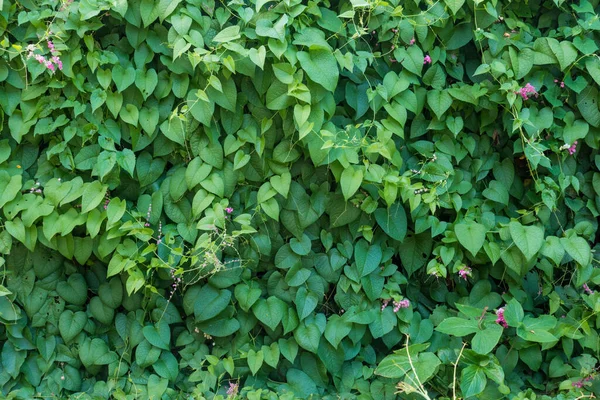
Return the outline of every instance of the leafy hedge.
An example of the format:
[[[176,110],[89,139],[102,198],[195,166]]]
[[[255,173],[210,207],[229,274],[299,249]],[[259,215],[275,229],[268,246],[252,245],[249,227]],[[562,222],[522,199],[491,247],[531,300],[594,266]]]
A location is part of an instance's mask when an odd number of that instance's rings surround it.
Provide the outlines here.
[[[349,0],[233,0],[225,3],[212,0],[0,0],[0,277],[0,387],[5,398],[246,398],[252,399],[333,398],[381,399],[406,398],[585,398],[600,393],[598,374],[600,307],[598,257],[598,217],[600,209],[600,115],[599,0],[528,0]]]

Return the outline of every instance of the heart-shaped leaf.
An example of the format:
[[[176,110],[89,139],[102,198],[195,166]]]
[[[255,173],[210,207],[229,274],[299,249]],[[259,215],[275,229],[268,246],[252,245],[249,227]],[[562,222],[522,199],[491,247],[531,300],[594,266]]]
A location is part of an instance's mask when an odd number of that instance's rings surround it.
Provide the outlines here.
[[[163,321],[161,321],[154,325],[148,325],[143,328],[143,332],[144,336],[148,342],[154,346],[168,351],[170,350],[170,342],[171,334],[170,329],[168,324]]]
[[[152,135],[155,131],[158,125],[159,117],[159,113],[157,108],[153,108],[149,109],[143,106],[139,113],[139,123],[142,128],[148,135]]]
[[[131,66],[124,68],[119,64],[118,64],[113,67],[112,72],[112,78],[116,85],[118,92],[122,92],[128,87],[135,82],[136,77],[136,73],[135,69]]]
[[[82,311],[74,312],[70,310],[66,310],[61,313],[59,320],[59,330],[60,334],[63,339],[67,344],[77,336],[83,329],[88,320],[86,313]]]
[[[87,293],[88,287],[85,278],[80,274],[72,274],[66,281],[62,281],[58,282],[56,289],[57,293],[67,302],[72,304],[81,306],[84,305],[87,299]]]

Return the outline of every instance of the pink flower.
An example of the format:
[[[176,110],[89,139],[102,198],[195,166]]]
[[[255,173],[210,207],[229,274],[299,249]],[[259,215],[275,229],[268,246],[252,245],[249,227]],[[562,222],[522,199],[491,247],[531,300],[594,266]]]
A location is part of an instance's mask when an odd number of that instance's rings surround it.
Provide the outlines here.
[[[529,83],[527,83],[524,87],[519,90],[518,94],[520,94],[524,101],[529,99],[529,95],[533,94],[537,97],[538,94],[535,88]]]
[[[53,72],[55,71],[55,68],[51,61],[47,61],[45,64],[47,68]]]
[[[414,37],[410,40],[409,45],[414,45],[416,41]]]
[[[588,294],[590,295],[594,294],[594,291],[591,290],[587,284],[588,283],[584,283],[583,286],[584,291]]]
[[[401,308],[407,308],[410,306],[410,302],[408,299],[404,299],[400,301],[395,301],[393,302],[394,306],[393,310],[394,312],[398,312]]]
[[[424,60],[424,65],[431,64],[432,62],[431,57],[429,55],[425,55]]]
[[[234,210],[234,209],[230,207],[226,207],[228,208],[225,208],[225,211],[228,213],[226,214],[231,214]]]
[[[239,383],[237,383],[229,382],[229,387],[226,392],[228,396],[236,396],[238,392],[239,388]]]
[[[39,63],[44,64],[46,63],[46,61],[45,57],[39,54],[36,54],[34,57]]]
[[[398,61],[394,58],[390,58],[390,62],[392,63],[396,63]]]
[[[469,276],[470,278],[472,275],[472,270],[470,267],[466,266],[463,266],[458,272],[458,274],[462,279],[467,280]]]
[[[55,54],[56,52],[54,45],[50,40],[48,40],[47,45],[52,54]]]
[[[578,142],[576,141],[574,141],[574,142],[568,149],[570,155],[571,155],[575,154],[577,147]]]
[[[388,306],[390,300],[388,299],[384,300],[383,300],[381,308],[381,312],[382,311]]]
[[[505,328],[508,328],[508,325],[504,317],[504,308],[502,307],[496,311],[497,318],[495,322],[498,324],[499,324]]]
[[[63,64],[59,57],[58,56],[54,56],[53,55],[52,60],[57,66],[59,70],[62,70],[63,68]]]

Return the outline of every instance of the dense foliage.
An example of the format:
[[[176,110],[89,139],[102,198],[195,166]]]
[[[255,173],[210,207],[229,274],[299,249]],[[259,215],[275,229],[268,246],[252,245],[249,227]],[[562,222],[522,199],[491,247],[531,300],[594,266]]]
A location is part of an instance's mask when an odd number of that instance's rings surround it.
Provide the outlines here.
[[[598,219],[600,212],[600,111],[600,0],[339,0],[230,0],[0,0],[0,385],[2,398],[155,399],[389,398],[585,398],[599,393],[600,321]]]

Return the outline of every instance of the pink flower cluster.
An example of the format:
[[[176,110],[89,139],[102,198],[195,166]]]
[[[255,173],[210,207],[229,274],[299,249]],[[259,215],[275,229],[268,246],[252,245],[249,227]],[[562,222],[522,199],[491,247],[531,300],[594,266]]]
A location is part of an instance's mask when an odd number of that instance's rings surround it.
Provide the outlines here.
[[[410,40],[409,45],[413,46],[411,45],[414,45],[416,43],[416,39],[414,37]]]
[[[30,44],[27,48],[29,52],[27,56],[29,58],[34,58],[41,64],[45,65],[50,71],[55,72],[55,68],[58,67],[59,71],[63,69],[63,64],[58,55],[58,51],[56,50],[52,41],[48,40],[47,45],[52,55],[52,56],[49,60],[44,56],[40,54],[34,54],[35,46]]]
[[[586,284],[588,283],[584,283],[583,286],[584,291],[588,294],[590,295],[594,294],[594,291],[590,289],[588,285]]]
[[[393,304],[394,306],[393,310],[394,312],[398,312],[401,308],[407,308],[410,306],[410,302],[408,299],[404,299],[400,301],[394,301]]]
[[[458,272],[458,274],[462,279],[467,280],[469,276],[470,278],[472,275],[472,270],[471,268],[467,266],[463,266]]]
[[[534,95],[537,97],[538,94],[535,88],[529,83],[527,83],[524,87],[519,90],[518,94],[520,94],[523,99],[524,100],[528,100],[530,95]]]
[[[388,305],[390,300],[388,299],[384,299],[382,303],[381,310],[382,312]]]
[[[432,62],[432,60],[430,56],[429,55],[425,55],[423,63],[424,65],[431,64]]]
[[[582,388],[584,384],[585,383],[594,379],[595,378],[591,375],[589,375],[583,379],[572,383],[572,386],[576,388]]]
[[[393,301],[393,312],[397,312],[401,309],[403,308],[407,308],[410,306],[410,302],[407,298],[399,301]],[[382,301],[381,311],[383,311],[388,305],[390,301],[390,299],[386,299]]]
[[[565,83],[562,81],[560,81],[560,86],[562,88],[566,87],[565,86]],[[559,82],[556,78],[554,81],[554,83],[559,83]]]
[[[504,327],[504,328],[508,328],[508,325],[504,317],[504,308],[502,307],[496,311],[497,318],[495,322],[500,325]]]
[[[225,211],[228,213],[226,214],[231,214],[234,210],[234,209],[230,207],[226,207],[228,208],[225,208]]]
[[[574,142],[568,149],[569,154],[572,155],[576,152],[578,142],[576,141],[574,141]]]
[[[232,396],[233,397],[237,395],[239,388],[239,383],[237,383],[229,382],[229,387],[226,392],[228,396]]]

